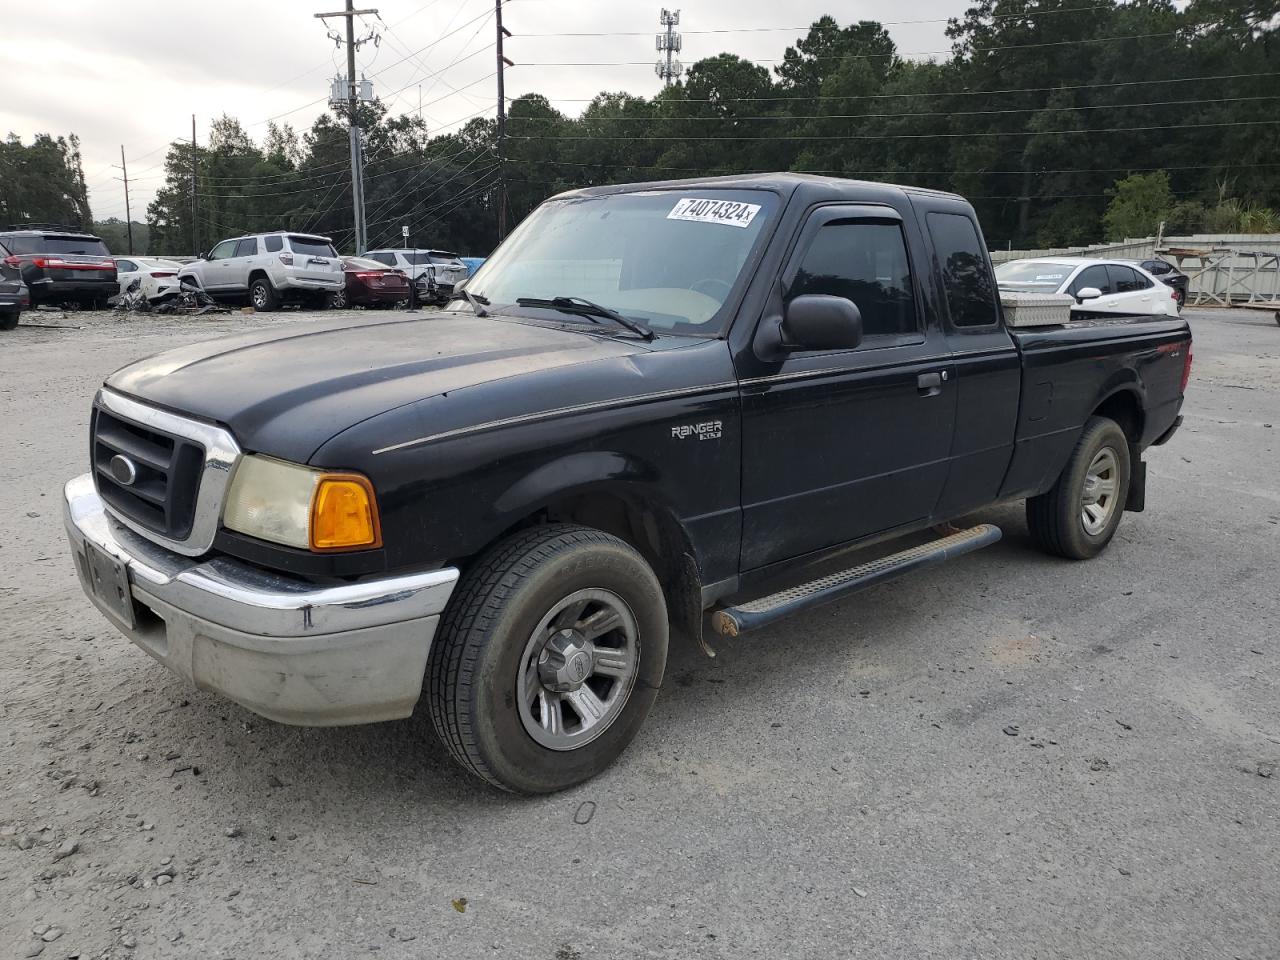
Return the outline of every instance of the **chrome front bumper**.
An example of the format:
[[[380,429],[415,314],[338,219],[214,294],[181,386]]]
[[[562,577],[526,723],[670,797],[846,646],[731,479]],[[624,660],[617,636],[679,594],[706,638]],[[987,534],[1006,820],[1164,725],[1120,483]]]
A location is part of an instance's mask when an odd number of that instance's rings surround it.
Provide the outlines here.
[[[458,569],[448,568],[333,586],[321,586],[270,573],[226,557],[201,562],[162,548],[113,520],[96,492],[91,474],[69,480],[64,491],[64,520],[82,587],[98,609],[136,645],[197,687],[219,693],[268,718],[287,723],[317,726],[354,724],[408,717],[420,696],[427,659],[437,625],[458,578]],[[128,595],[111,600],[112,589]]]

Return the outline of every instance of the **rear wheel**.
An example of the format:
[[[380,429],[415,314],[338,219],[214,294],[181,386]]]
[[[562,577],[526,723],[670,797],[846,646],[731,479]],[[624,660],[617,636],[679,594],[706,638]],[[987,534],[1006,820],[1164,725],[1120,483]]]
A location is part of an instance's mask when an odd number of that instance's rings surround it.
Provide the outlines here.
[[[455,759],[474,774],[503,789],[524,793],[550,793],[581,783],[608,767],[634,738],[656,698],[665,667],[668,641],[666,606],[658,580],[644,559],[628,544],[596,529],[554,524],[518,533],[492,548],[465,576],[442,619],[428,668],[430,712],[437,731]]]
[[[250,288],[250,302],[256,311],[271,312],[279,309],[280,299],[278,294],[268,278],[260,277],[251,282]]]
[[[1093,417],[1088,422],[1072,454],[1053,488],[1045,494],[1026,500],[1027,525],[1033,539],[1042,550],[1067,558],[1081,560],[1095,556],[1105,548],[1114,535],[1122,516],[1129,491],[1130,465],[1128,440],[1121,428],[1109,418]]]
[[[10,311],[0,312],[0,330],[12,330],[17,326],[20,315],[18,310]]]

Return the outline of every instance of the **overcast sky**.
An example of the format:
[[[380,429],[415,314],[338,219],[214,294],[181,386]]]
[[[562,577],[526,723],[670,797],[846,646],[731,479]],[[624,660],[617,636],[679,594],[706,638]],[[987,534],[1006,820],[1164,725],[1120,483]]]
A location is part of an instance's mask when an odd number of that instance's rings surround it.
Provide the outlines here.
[[[312,14],[342,8],[342,0],[221,0],[215,3],[133,0],[114,4],[93,0],[60,0],[55,19],[38,15],[5,17],[0,37],[0,63],[5,64],[5,93],[0,102],[0,134],[16,133],[27,142],[37,132],[80,135],[94,217],[124,217],[124,197],[116,168],[122,143],[130,169],[133,219],[144,220],[146,204],[162,182],[164,149],[173,139],[190,135],[191,113],[196,113],[198,138],[204,143],[210,118],[226,113],[239,118],[250,134],[260,141],[270,117],[304,131],[326,104],[329,77],[345,69],[345,57]],[[506,74],[508,96],[539,91],[571,115],[601,89],[652,95],[661,87],[652,67],[661,0],[505,0],[504,21],[515,37],[507,42],[507,55],[518,64]],[[433,134],[454,128],[469,115],[494,115],[494,71],[492,0],[357,0],[356,8],[378,7],[382,20],[356,21],[360,36],[373,27],[382,33],[381,45],[361,48],[356,61],[394,113],[417,112],[421,84],[424,116]],[[946,51],[945,17],[962,15],[968,0],[688,0],[680,5],[685,64],[726,50],[771,65],[817,16],[830,11],[844,24],[860,18],[883,21],[904,54]],[[640,61],[634,66],[544,66],[602,61]],[[573,33],[608,33],[612,36],[577,36]]]

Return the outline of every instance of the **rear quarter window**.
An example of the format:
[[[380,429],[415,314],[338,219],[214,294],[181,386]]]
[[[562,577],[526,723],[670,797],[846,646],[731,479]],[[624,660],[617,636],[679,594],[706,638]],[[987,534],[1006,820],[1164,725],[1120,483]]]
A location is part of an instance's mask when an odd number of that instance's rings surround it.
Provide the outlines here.
[[[283,237],[276,235],[270,235],[263,238],[266,250],[273,253],[283,251]]]
[[[987,264],[986,253],[976,226],[967,215],[931,212],[927,216],[928,227],[940,269],[949,312],[953,325],[960,328],[990,326],[998,322],[994,280]]]

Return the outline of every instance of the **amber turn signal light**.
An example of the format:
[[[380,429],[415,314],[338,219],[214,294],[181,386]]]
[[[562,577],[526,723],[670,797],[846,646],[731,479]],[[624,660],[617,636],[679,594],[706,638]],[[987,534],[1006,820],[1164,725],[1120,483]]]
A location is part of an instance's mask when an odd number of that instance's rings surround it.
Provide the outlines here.
[[[310,525],[310,546],[315,551],[333,551],[376,548],[382,545],[376,499],[372,486],[367,478],[357,474],[324,474],[318,480],[312,498]]]

